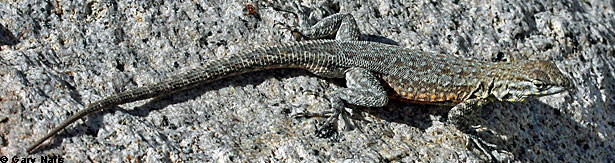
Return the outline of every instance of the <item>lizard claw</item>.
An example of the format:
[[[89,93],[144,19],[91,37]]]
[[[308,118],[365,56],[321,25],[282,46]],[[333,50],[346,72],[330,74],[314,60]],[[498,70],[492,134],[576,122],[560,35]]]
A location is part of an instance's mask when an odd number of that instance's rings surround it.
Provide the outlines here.
[[[292,25],[287,24],[285,23],[281,23],[279,22],[274,24],[274,28],[276,26],[280,26],[280,29],[290,31],[296,41],[300,41],[305,40],[308,38],[300,32],[303,28],[307,27],[307,19],[305,15],[306,12],[299,2],[292,2],[291,5],[290,10],[285,9],[281,9],[283,8],[278,6],[273,6],[272,8],[277,11],[290,13],[291,14],[298,20],[298,24]]]
[[[316,130],[316,135],[321,138],[328,137],[332,136],[335,130],[330,128],[337,126],[337,121],[341,115],[345,122],[347,118],[343,115],[345,115],[345,111],[341,112],[336,110],[332,110],[321,112],[314,113],[312,112],[308,112],[298,113],[291,116],[294,118],[312,118],[316,117],[321,118],[327,118],[323,124],[318,126]]]
[[[281,31],[282,30],[286,30],[290,31],[293,36],[297,42],[298,41],[304,40],[304,38],[306,38],[299,30],[299,29],[285,23],[278,22],[274,24],[274,28],[276,26],[280,26]]]
[[[330,127],[338,127],[339,125],[338,121],[340,118],[343,120],[342,129],[340,130],[350,130],[357,129],[361,132],[363,132],[362,128],[357,124],[348,117],[350,117],[350,113],[343,108],[341,109],[336,109],[332,111],[328,111],[333,114],[331,115],[330,115],[324,123],[323,125],[319,126],[317,130],[316,129],[317,136],[323,138],[327,137],[331,137],[333,133],[339,129],[340,128],[333,128],[333,129]]]
[[[335,96],[328,95],[327,98],[330,102],[332,110],[314,113],[309,112],[297,113],[291,116],[294,118],[312,118],[316,117],[321,118],[327,118],[322,125],[318,126],[316,130],[317,136],[323,138],[332,136],[337,130],[338,124],[340,117],[342,118],[343,122],[342,126],[344,130],[358,129],[362,132],[361,128],[348,118],[351,114],[347,110],[340,98]]]
[[[474,135],[468,134],[466,134],[467,143],[466,146],[468,146],[470,142],[475,145],[478,149],[486,155],[488,160],[491,162],[493,159],[493,157],[489,151],[485,149],[484,145],[485,146],[489,148],[496,148],[497,146],[497,145],[490,143],[489,143]]]
[[[291,2],[290,10],[288,9],[283,9],[283,7],[277,6],[271,6],[275,11],[286,12],[294,15],[296,19],[301,19],[302,15],[300,14],[304,14],[306,12],[304,8],[301,6],[300,2],[296,2],[296,1],[292,3]]]
[[[297,119],[300,118],[305,118],[324,117],[329,117],[333,116],[334,112],[335,111],[325,111],[323,112],[314,113],[310,112],[297,113],[293,115],[291,115],[292,117]]]

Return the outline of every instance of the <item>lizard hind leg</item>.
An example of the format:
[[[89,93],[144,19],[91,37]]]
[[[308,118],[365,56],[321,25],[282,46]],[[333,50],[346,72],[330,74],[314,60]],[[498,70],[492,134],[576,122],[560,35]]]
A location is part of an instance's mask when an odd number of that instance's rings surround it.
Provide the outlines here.
[[[358,41],[360,38],[360,32],[356,23],[356,21],[352,15],[345,13],[338,13],[333,15],[328,16],[319,21],[315,24],[311,26],[301,26],[298,32],[303,36],[309,39],[317,39],[326,38],[335,35],[335,40],[352,41]]]
[[[335,36],[335,40],[354,41],[360,40],[360,31],[353,16],[347,13],[337,13],[326,17],[320,20],[313,25],[309,23],[307,16],[310,13],[306,13],[307,10],[298,2],[293,2],[291,8],[292,6],[292,11],[284,11],[286,12],[290,12],[297,16],[299,21],[299,25],[298,29],[292,29],[293,33],[297,34],[301,37],[311,40],[316,39],[321,39],[330,37]],[[291,29],[291,27],[286,26],[285,28]]]
[[[348,104],[356,106],[369,107],[384,107],[388,102],[388,97],[384,88],[373,73],[363,68],[349,68],[345,73],[347,88],[336,90],[329,94],[327,94],[327,98],[331,104],[332,110],[321,113],[310,113],[304,114],[304,116],[315,117],[313,116],[324,117],[328,117],[324,125],[320,127],[317,131],[319,135],[324,135],[324,127],[333,126],[332,124],[336,124],[340,117],[344,120],[345,124],[350,124],[347,117],[348,115],[345,104]]]

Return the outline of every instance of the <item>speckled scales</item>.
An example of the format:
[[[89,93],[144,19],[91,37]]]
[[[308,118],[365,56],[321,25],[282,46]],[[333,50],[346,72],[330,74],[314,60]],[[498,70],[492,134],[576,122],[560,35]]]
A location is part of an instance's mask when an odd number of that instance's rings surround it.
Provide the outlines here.
[[[77,120],[94,112],[101,111],[108,107],[159,96],[191,88],[195,86],[239,74],[268,69],[281,68],[299,68],[308,70],[319,76],[330,78],[345,78],[348,86],[326,95],[338,115],[345,108],[344,103],[368,107],[381,107],[388,103],[386,87],[390,88],[389,97],[416,103],[445,104],[458,104],[449,111],[449,122],[457,125],[457,119],[471,110],[473,106],[482,105],[487,98],[495,96],[498,100],[521,101],[528,97],[547,95],[561,91],[560,87],[568,87],[570,83],[557,69],[553,63],[544,61],[528,61],[504,63],[494,63],[464,59],[449,55],[428,53],[376,42],[356,41],[360,35],[353,17],[348,14],[336,14],[324,19],[312,29],[303,30],[308,36],[319,37],[328,33],[337,31],[336,40],[317,40],[284,44],[247,50],[228,57],[211,61],[200,68],[176,75],[160,82],[111,95],[86,106],[83,110],[70,117],[27,149],[28,153],[43,142]],[[330,28],[340,28],[335,31]]]

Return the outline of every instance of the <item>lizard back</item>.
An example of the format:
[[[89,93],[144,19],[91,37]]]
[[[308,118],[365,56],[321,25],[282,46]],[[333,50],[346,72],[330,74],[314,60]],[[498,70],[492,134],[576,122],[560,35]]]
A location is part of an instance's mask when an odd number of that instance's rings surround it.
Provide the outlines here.
[[[321,46],[327,48],[316,50],[329,53],[344,62],[338,62],[334,67],[360,67],[371,71],[377,74],[389,88],[389,96],[394,99],[414,103],[452,105],[474,96],[485,97],[489,95],[488,87],[492,84],[496,74],[512,70],[512,65],[505,63],[492,63],[465,59],[453,56],[420,52],[407,48],[379,43],[358,41],[323,41],[322,43],[336,44],[329,46]],[[316,51],[313,48],[307,51]],[[312,71],[310,68],[302,67]],[[330,64],[324,67],[331,67]]]

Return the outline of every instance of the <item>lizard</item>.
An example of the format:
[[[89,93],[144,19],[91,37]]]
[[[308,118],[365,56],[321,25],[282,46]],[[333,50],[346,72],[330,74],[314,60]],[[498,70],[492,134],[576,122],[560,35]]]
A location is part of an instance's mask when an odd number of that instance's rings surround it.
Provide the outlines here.
[[[341,112],[345,112],[346,104],[373,108],[384,107],[390,99],[399,100],[412,103],[454,106],[448,113],[447,124],[459,125],[461,118],[493,100],[515,102],[521,102],[531,98],[550,95],[566,91],[571,87],[570,79],[563,75],[552,61],[532,61],[490,62],[468,59],[455,56],[425,52],[403,47],[376,42],[359,41],[360,32],[353,16],[347,13],[337,13],[324,18],[313,25],[306,25],[302,14],[296,14],[300,19],[300,27],[292,31],[310,40],[282,44],[246,50],[227,57],[210,61],[203,66],[168,78],[160,82],[113,94],[87,105],[84,109],[69,117],[26,149],[26,152],[31,153],[43,143],[74,122],[88,115],[114,106],[155,97],[170,93],[188,89],[214,81],[245,73],[280,68],[304,69],[318,76],[326,78],[345,78],[346,88],[339,89],[325,95],[334,114],[326,122],[337,119]],[[335,36],[335,40],[325,40],[321,38]],[[303,12],[296,7],[296,12]]]

